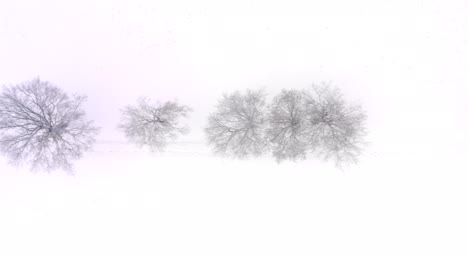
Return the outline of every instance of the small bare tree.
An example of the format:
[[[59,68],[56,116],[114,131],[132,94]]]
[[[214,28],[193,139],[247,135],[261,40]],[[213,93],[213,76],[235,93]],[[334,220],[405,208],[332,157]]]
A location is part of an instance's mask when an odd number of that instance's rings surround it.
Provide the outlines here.
[[[49,171],[57,169],[62,169],[72,173],[71,160],[80,158],[84,152],[92,148],[98,129],[85,119],[85,113],[81,108],[82,103],[86,100],[85,96],[74,96],[70,97],[63,91],[52,84],[36,78],[31,81],[4,88],[0,96],[0,151],[9,158],[14,165],[29,164],[32,170],[42,170]]]
[[[284,90],[274,97],[272,102],[269,106],[268,124],[268,128],[266,131],[266,137],[271,142],[273,155],[278,162],[287,159],[291,160],[304,159],[306,158],[308,148],[305,135],[306,131],[306,123],[304,118],[306,114],[305,103],[306,92],[295,90]]]
[[[306,100],[306,128],[307,142],[312,152],[326,160],[332,159],[338,167],[345,163],[353,162],[357,162],[357,158],[361,154],[366,143],[364,140],[366,133],[365,123],[367,116],[360,105],[351,104],[345,101],[339,89],[333,87],[329,84],[323,83],[324,84],[314,86]]]
[[[266,123],[265,112],[266,104],[265,100],[266,96],[264,92],[260,90],[247,90],[245,94],[241,93],[237,91],[231,94],[225,94],[219,102],[214,113],[211,113],[208,119],[208,124],[205,130],[208,142],[213,148],[215,154],[232,156],[238,158],[244,158],[250,156],[259,156],[267,150],[268,144],[264,136],[264,132]]]
[[[182,126],[178,123],[182,117],[187,117],[192,110],[190,107],[179,104],[173,101],[168,101],[164,103],[158,102],[152,102],[147,98],[139,98],[137,106],[126,106],[122,111],[121,122],[118,127],[123,131],[129,140],[141,147],[147,146],[152,151],[162,151],[166,146],[170,139],[175,139],[180,135],[190,132],[187,126]]]

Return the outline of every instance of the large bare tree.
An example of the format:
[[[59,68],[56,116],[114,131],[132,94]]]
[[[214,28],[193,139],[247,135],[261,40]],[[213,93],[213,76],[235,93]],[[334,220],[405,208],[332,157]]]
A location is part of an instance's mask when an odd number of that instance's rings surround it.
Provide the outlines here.
[[[313,153],[326,160],[330,159],[334,161],[337,166],[351,162],[357,162],[358,157],[362,152],[365,145],[366,128],[365,124],[367,116],[360,105],[347,102],[338,88],[334,87],[327,83],[323,83],[319,85],[314,85],[306,100],[306,113],[307,141]]]
[[[356,162],[365,145],[364,139],[366,132],[365,125],[366,115],[360,106],[348,103],[343,97],[338,88],[334,88],[329,84],[323,83],[319,85],[313,85],[312,89],[306,90],[284,90],[274,98],[269,107],[267,138],[271,142],[273,154],[277,161],[304,159],[309,153],[327,160],[332,159],[338,167],[350,162]]]
[[[224,95],[217,104],[215,112],[211,113],[208,119],[208,124],[205,129],[209,145],[211,145],[215,154],[231,156],[238,158],[244,158],[250,156],[259,156],[267,150],[268,144],[264,137],[264,133],[266,122],[265,112],[266,104],[266,96],[264,92],[260,90],[248,90],[244,93],[237,91],[233,93]]]
[[[305,159],[308,148],[305,135],[306,129],[305,114],[306,116],[305,101],[306,94],[304,91],[294,90],[282,90],[278,95],[274,97],[272,102],[269,106],[268,123],[268,128],[266,131],[266,137],[271,142],[273,155],[277,161],[280,161],[288,159],[290,160]]]
[[[122,129],[128,139],[141,147],[147,146],[152,151],[163,151],[170,139],[174,140],[180,135],[187,133],[189,130],[187,126],[180,125],[180,119],[187,116],[193,110],[189,107],[173,101],[168,101],[163,103],[159,102],[152,102],[147,98],[141,97],[136,106],[129,105],[122,109],[121,123],[119,124],[119,128]]]
[[[9,158],[10,162],[17,165],[29,164],[32,170],[42,170],[49,171],[57,169],[62,169],[72,173],[72,165],[71,160],[80,158],[84,152],[90,149],[95,141],[98,130],[91,122],[86,120],[85,112],[80,108],[87,97],[77,95],[69,96],[62,90],[50,83],[37,78],[30,81],[4,88],[0,96],[0,151]]]

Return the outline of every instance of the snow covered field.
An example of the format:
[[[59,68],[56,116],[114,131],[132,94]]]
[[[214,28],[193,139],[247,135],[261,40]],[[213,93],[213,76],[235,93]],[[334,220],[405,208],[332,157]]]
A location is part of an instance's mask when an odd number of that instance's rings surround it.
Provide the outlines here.
[[[169,147],[166,153],[153,155],[122,142],[99,142],[94,150],[77,163],[74,177],[60,172],[49,174],[33,174],[24,169],[11,168],[2,158],[0,165],[0,263],[468,263],[468,231],[468,174],[464,163],[468,156],[460,152],[442,160],[429,154],[369,153],[359,165],[341,171],[328,164],[313,160],[295,163],[276,164],[272,159],[234,160],[213,157],[202,143],[180,143]]]
[[[26,168],[12,168],[0,155],[0,264],[275,264],[406,264],[468,264],[468,258],[468,91],[468,0],[356,0],[285,0],[281,1],[253,0],[220,1],[206,0],[84,0],[76,1],[40,0],[0,1],[0,86],[17,84],[38,77],[51,82],[70,94],[87,94],[86,115],[101,129],[95,149],[76,163],[73,177],[62,172],[33,174]],[[331,82],[342,90],[347,100],[360,102],[368,115],[369,141],[372,145],[359,164],[342,171],[329,164],[314,160],[277,164],[273,159],[235,160],[213,157],[205,145],[195,141],[203,138],[209,115],[223,94],[248,89],[265,89],[270,99],[284,89],[305,89],[322,82]],[[187,123],[191,131],[186,142],[169,146],[167,152],[153,155],[123,142],[124,135],[118,129],[122,108],[135,102],[141,95],[160,101],[175,100],[194,109]]]

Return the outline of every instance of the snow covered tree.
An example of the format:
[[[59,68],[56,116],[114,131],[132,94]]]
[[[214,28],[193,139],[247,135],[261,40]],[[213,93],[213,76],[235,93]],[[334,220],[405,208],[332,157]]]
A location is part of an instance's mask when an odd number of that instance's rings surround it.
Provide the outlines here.
[[[168,101],[163,103],[159,102],[152,102],[147,98],[140,98],[136,106],[128,105],[122,111],[121,121],[119,127],[125,134],[128,140],[142,147],[147,146],[152,151],[159,151],[164,150],[170,139],[174,140],[179,136],[189,132],[188,127],[179,124],[181,118],[186,117],[192,110],[191,108],[173,101]]]
[[[85,113],[81,108],[82,103],[86,100],[86,96],[69,96],[63,91],[51,83],[37,79],[4,88],[0,96],[0,152],[9,158],[10,162],[16,165],[29,164],[32,170],[40,170],[51,171],[57,169],[62,169],[72,173],[71,160],[80,158],[84,152],[90,149],[95,141],[98,130],[91,122],[86,120]]]
[[[281,161],[287,159],[291,160],[304,159],[306,158],[308,147],[306,140],[306,119],[305,98],[307,95],[304,91],[294,90],[282,90],[278,95],[274,97],[272,102],[269,106],[268,123],[268,128],[266,131],[266,137],[271,144],[271,147],[273,154],[277,161]]]
[[[329,84],[324,83],[320,85],[315,85],[309,90],[284,90],[274,98],[269,106],[268,125],[266,136],[271,143],[273,154],[277,161],[305,159],[309,153],[326,160],[332,159],[337,166],[356,161],[365,144],[364,139],[366,133],[365,124],[366,116],[362,109],[359,105],[352,105],[345,101],[340,91],[336,88],[332,88]]]
[[[364,139],[366,135],[366,128],[365,123],[367,116],[360,105],[355,104],[351,104],[344,100],[343,96],[338,88],[331,87],[330,84],[324,83],[320,85],[314,85],[313,89],[309,92],[305,104],[305,124],[306,130],[304,139],[313,153],[327,160],[332,159],[337,166],[351,162],[357,162],[357,158],[361,154],[366,143]]]
[[[244,93],[237,91],[233,93],[223,95],[216,107],[216,111],[210,114],[207,127],[205,129],[209,145],[211,145],[215,154],[231,156],[238,158],[244,158],[250,156],[258,156],[265,152],[268,148],[268,142],[265,140],[264,133],[266,122],[265,109],[266,111],[266,96],[264,92],[259,90],[248,90]]]

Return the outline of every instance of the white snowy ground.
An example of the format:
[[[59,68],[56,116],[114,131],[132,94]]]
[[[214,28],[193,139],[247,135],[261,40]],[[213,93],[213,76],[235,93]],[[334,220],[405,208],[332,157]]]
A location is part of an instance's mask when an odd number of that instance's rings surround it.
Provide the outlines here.
[[[269,159],[238,161],[213,157],[202,144],[176,144],[163,154],[152,155],[124,143],[102,142],[76,164],[76,173],[73,177],[63,173],[33,174],[26,169],[15,169],[7,165],[4,159],[0,159],[0,263],[87,263],[214,263],[218,264],[229,263],[373,263],[468,263],[468,172],[466,168],[467,154],[454,152],[444,153],[444,158],[431,154],[372,153],[363,158],[360,164],[343,171],[317,161],[278,164]]]

